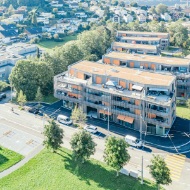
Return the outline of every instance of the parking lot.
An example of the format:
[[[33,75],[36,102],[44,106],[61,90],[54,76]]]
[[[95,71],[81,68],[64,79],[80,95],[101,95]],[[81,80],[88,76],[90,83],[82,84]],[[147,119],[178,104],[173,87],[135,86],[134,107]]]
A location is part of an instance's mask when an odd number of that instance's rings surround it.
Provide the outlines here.
[[[36,137],[30,134],[19,130],[11,127],[7,125],[0,123],[0,145],[14,151],[19,153],[23,155],[24,156],[26,156],[36,149],[41,143],[42,145],[42,139]]]

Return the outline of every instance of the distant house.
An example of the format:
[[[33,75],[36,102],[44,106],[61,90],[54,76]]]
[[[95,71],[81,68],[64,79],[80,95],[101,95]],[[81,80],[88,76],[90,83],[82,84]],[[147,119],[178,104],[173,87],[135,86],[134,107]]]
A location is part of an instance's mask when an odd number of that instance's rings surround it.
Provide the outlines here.
[[[71,8],[75,9],[79,8],[79,7],[78,3],[70,3],[69,6],[69,8]]]
[[[66,16],[67,14],[67,12],[63,11],[58,11],[57,14],[58,15]]]
[[[32,28],[27,28],[25,29],[25,33],[26,33],[29,39],[30,39],[41,36],[42,32],[42,28],[40,27],[30,27]]]
[[[114,15],[113,16],[112,21],[116,23],[120,23],[120,16],[116,14]]]
[[[138,15],[137,17],[139,21],[139,22],[143,23],[146,22],[146,16],[143,14]]]
[[[165,14],[161,14],[161,18],[165,21],[170,21],[171,20],[171,16],[167,13],[163,13]]]
[[[183,12],[184,12],[186,16],[190,17],[190,9],[188,8],[189,9],[184,9]]]
[[[100,17],[103,17],[104,13],[104,10],[99,9],[94,12]]]
[[[159,18],[159,16],[155,14],[151,14],[151,16],[150,14],[148,18],[151,20],[158,20]]]
[[[87,18],[87,14],[86,16],[85,12],[79,12],[75,13],[75,16],[79,18]]]
[[[1,15],[8,9],[6,7],[2,6],[0,8],[0,13]]]
[[[127,23],[133,22],[133,17],[129,14],[123,16],[123,20]]]
[[[88,6],[88,3],[87,2],[83,2],[82,4],[81,2],[81,6],[85,8],[89,7]]]
[[[13,30],[17,31],[16,25],[14,24],[9,24],[5,25],[7,24],[3,24],[1,25],[0,26],[0,31],[5,30]]]
[[[4,30],[0,31],[0,39],[1,39],[3,43],[9,43],[15,38],[18,36],[18,32],[14,30]]]
[[[16,11],[15,9],[15,14],[23,14],[27,12],[27,6],[20,6],[22,7],[18,7]]]
[[[23,14],[13,14],[13,16],[12,14],[10,18],[15,22],[18,23],[21,21],[23,21],[24,17]]]

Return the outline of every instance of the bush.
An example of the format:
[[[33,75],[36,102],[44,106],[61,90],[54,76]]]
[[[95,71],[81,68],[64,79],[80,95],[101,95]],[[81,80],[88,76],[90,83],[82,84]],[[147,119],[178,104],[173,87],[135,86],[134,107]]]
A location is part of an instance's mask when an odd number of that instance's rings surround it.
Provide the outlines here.
[[[2,92],[6,91],[10,89],[10,85],[8,83],[1,81],[0,82],[0,92]]]
[[[30,44],[36,44],[40,42],[40,40],[37,36],[36,38],[32,38],[30,41]]]

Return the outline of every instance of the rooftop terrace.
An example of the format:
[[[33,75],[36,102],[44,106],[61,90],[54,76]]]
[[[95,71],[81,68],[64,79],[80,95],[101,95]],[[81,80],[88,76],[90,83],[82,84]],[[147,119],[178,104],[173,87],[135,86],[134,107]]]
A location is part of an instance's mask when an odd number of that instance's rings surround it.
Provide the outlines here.
[[[87,73],[99,75],[106,75],[111,77],[115,77],[119,79],[123,79],[141,84],[148,85],[153,85],[170,86],[171,83],[175,80],[175,76],[169,75],[165,75],[143,71],[127,68],[118,67],[102,64],[97,63],[88,61],[82,61],[75,64],[70,67],[71,69],[75,69],[84,73]]]
[[[143,62],[149,62],[161,64],[165,65],[169,65],[174,66],[172,65],[189,66],[190,64],[190,60],[185,58],[178,58],[164,57],[156,56],[144,55],[134,54],[130,54],[119,52],[112,52],[105,55],[105,57],[108,57],[123,60],[127,60]]]

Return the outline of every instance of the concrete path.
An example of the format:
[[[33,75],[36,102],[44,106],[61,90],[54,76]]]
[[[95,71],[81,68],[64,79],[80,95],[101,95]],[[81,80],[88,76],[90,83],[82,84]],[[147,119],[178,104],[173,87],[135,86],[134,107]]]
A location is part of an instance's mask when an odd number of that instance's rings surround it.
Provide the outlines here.
[[[2,178],[6,176],[15,171],[21,167],[25,164],[31,159],[39,153],[43,148],[42,144],[41,146],[40,144],[34,151],[29,154],[22,160],[16,164],[6,170],[4,170],[4,171],[0,173],[0,178]]]

